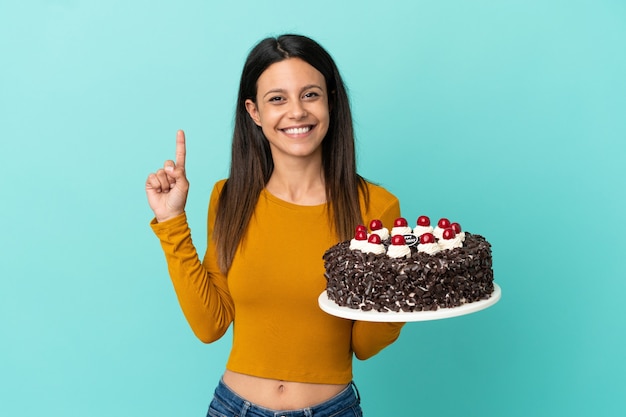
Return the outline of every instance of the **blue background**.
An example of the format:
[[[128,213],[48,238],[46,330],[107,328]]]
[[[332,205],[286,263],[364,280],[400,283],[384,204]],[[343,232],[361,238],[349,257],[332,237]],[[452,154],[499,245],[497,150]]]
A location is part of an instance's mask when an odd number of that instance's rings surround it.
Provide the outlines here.
[[[0,153],[2,163],[0,285],[0,416],[202,416],[230,349],[230,336],[208,346],[195,339],[183,318],[170,284],[160,246],[147,225],[152,216],[142,191],[147,174],[173,156],[176,129],[185,128],[188,140],[188,173],[192,186],[187,209],[198,250],[205,250],[206,205],[213,182],[226,176],[237,82],[245,56],[254,43],[268,35],[297,31],[315,38],[334,55],[350,89],[358,138],[360,172],[400,196],[403,213],[412,223],[420,214],[457,219],[467,230],[485,235],[493,244],[495,278],[504,291],[501,301],[490,309],[460,318],[407,325],[399,341],[371,360],[354,364],[366,416],[412,415],[463,416],[616,416],[626,411],[625,243],[626,105],[626,1],[336,1],[173,1],[2,0],[0,7]]]

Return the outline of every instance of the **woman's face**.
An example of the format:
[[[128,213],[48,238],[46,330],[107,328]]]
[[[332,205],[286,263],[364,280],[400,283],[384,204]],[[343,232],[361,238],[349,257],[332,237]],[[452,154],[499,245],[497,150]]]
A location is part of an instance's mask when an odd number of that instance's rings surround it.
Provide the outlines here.
[[[246,109],[253,120],[262,130],[269,143],[275,164],[296,158],[321,158],[321,144],[328,130],[330,117],[326,82],[322,74],[312,66],[299,58],[290,58],[270,65],[257,80],[257,90],[256,103],[251,100],[246,100]]]

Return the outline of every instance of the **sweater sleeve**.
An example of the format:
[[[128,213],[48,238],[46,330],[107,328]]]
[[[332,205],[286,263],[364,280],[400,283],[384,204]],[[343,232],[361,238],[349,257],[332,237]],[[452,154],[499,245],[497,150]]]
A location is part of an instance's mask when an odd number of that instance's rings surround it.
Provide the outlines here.
[[[154,232],[160,240],[166,259],[170,276],[180,305],[188,323],[196,336],[205,343],[209,343],[219,339],[227,330],[234,317],[234,305],[229,292],[226,276],[221,273],[217,265],[215,254],[215,247],[211,237],[219,192],[218,187],[214,187],[209,204],[207,249],[203,263],[199,258],[191,237],[191,232],[184,213],[177,217],[161,223],[151,221],[151,226]]]
[[[400,334],[400,332],[405,323],[366,322],[362,321],[355,321],[352,330],[352,348],[356,357],[361,360],[367,359],[373,356],[392,343],[396,341]],[[399,200],[391,194],[387,194],[386,202],[380,209],[375,207],[367,215],[366,221],[375,218],[380,219],[384,225],[388,225],[392,226],[396,218],[400,217],[400,207]]]

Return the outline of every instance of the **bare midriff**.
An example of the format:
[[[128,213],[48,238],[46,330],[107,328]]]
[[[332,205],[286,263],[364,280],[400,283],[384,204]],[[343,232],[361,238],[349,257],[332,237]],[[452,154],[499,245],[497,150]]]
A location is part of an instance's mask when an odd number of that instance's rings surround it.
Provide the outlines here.
[[[243,398],[260,406],[275,410],[290,410],[310,407],[322,403],[338,394],[346,388],[347,384],[320,384],[296,382],[262,378],[226,370],[223,376],[224,383],[233,391]]]

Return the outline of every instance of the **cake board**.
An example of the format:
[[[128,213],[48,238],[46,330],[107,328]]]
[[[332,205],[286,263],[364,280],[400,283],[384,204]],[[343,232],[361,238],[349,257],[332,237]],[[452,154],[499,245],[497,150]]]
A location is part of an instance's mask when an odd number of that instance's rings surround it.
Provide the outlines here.
[[[331,315],[347,319],[374,322],[408,322],[429,321],[456,317],[466,315],[483,310],[497,303],[501,296],[501,290],[499,286],[494,283],[494,290],[489,299],[464,304],[460,306],[451,308],[440,308],[434,311],[402,312],[395,312],[391,311],[383,312],[379,312],[374,310],[366,311],[339,306],[333,301],[328,298],[326,291],[322,292],[318,298],[318,304],[322,310]]]

